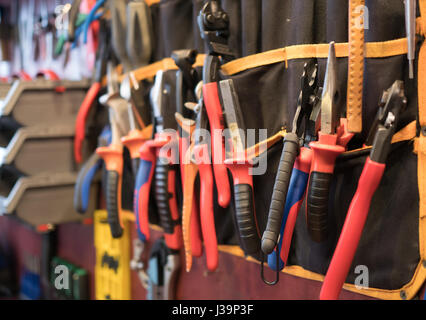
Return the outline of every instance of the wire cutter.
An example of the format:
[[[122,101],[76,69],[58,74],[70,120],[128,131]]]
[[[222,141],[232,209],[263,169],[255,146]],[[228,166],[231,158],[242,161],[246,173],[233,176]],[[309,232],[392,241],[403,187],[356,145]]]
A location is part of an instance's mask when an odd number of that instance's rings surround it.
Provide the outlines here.
[[[323,284],[320,295],[321,300],[337,299],[346,278],[358,245],[368,214],[372,198],[380,183],[382,177],[385,170],[387,157],[390,151],[391,144],[391,140],[395,132],[401,112],[406,108],[407,101],[404,92],[403,82],[397,79],[391,87],[384,91],[379,104],[379,109],[374,123],[367,138],[366,145],[371,147],[370,155],[367,158],[359,180],[357,189],[349,207],[343,227]]]
[[[176,73],[176,110],[175,117],[178,123],[179,143],[179,158],[182,189],[184,188],[185,170],[189,166],[185,161],[185,156],[190,144],[190,138],[195,128],[195,123],[192,119],[194,112],[188,108],[184,108],[184,102],[195,101],[201,96],[201,86],[197,86],[199,83],[199,76],[193,65],[196,59],[197,51],[190,49],[184,50],[177,50],[172,52],[172,58],[179,69]],[[190,222],[191,244],[192,255],[199,258],[202,254],[202,241],[197,200],[194,192],[192,196],[192,209]],[[186,230],[183,230],[184,235]]]
[[[129,130],[130,126],[128,121],[127,106],[127,101],[119,96],[118,81],[118,75],[114,65],[110,61],[107,66],[107,75],[108,89],[107,94],[100,97],[99,102],[108,107],[109,115],[109,119],[112,135],[111,144],[106,147],[99,147],[95,150],[103,159],[105,163],[107,172],[106,182],[106,205],[108,216],[108,222],[110,226],[112,235],[115,238],[121,237],[123,233],[122,213],[121,204],[122,181],[123,163],[123,146],[120,138],[125,135]]]
[[[208,120],[202,97],[202,82],[200,82],[196,89],[197,95],[199,99],[197,104],[186,103],[185,105],[197,114],[195,123],[190,119],[186,119],[176,114],[177,121],[181,123],[183,128],[190,128],[195,126],[195,130],[191,132],[191,136],[190,145],[183,160],[185,164],[185,171],[183,191],[184,191],[183,213],[182,220],[184,242],[186,261],[186,270],[190,271],[192,264],[192,243],[193,238],[190,233],[190,226],[195,212],[192,207],[197,204],[194,201],[194,183],[198,172],[200,179],[200,214],[201,228],[205,247],[207,266],[208,270],[212,271],[216,270],[218,263],[218,250],[215,226],[213,204],[213,175],[211,166],[210,149],[210,136],[207,130]]]
[[[204,4],[197,19],[201,36],[204,40],[208,49],[203,68],[203,96],[212,135],[212,150],[213,168],[218,194],[218,202],[221,207],[227,207],[231,199],[229,182],[227,170],[224,163],[225,157],[225,148],[222,133],[224,129],[224,123],[222,110],[219,98],[218,87],[220,65],[224,62],[228,60],[233,56],[227,44],[227,40],[229,36],[229,18],[225,11],[221,8],[219,2],[215,0],[211,0]]]
[[[275,181],[270,208],[268,216],[267,225],[262,237],[262,251],[268,255],[268,265],[274,270],[281,270],[284,266],[286,259],[280,259],[278,267],[276,263],[279,254],[284,241],[283,236],[285,227],[292,233],[297,215],[304,196],[309,175],[312,156],[312,151],[309,147],[309,143],[316,139],[319,123],[320,100],[319,95],[321,90],[318,86],[318,66],[315,58],[304,64],[304,68],[301,80],[301,90],[298,97],[297,106],[292,124],[292,131],[286,134],[283,143],[283,147]],[[288,240],[291,241],[291,234]]]

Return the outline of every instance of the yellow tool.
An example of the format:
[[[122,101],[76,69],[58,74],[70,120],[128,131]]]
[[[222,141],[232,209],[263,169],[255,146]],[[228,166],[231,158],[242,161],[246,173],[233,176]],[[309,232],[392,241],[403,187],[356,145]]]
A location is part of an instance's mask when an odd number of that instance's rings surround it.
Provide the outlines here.
[[[95,238],[96,259],[95,274],[96,300],[127,300],[131,299],[130,273],[130,234],[129,223],[126,218],[123,222],[123,236],[120,238],[113,238],[107,221],[107,212],[104,210],[97,210],[94,214]]]

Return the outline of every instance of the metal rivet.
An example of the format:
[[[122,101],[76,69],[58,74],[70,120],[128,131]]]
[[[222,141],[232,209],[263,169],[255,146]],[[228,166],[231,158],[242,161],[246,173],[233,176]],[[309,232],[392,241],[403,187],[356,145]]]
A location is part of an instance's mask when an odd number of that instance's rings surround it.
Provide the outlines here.
[[[408,299],[407,298],[406,293],[403,289],[400,293],[400,297],[404,300]]]
[[[422,126],[421,128],[421,132],[423,136],[426,136],[426,126]]]

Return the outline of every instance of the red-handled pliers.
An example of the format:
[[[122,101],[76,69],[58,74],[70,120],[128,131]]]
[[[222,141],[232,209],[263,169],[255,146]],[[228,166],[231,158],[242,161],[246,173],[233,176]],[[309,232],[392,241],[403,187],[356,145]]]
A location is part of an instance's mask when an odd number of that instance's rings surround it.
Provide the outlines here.
[[[218,194],[218,202],[220,206],[227,207],[230,201],[231,197],[229,180],[226,167],[224,163],[225,157],[225,150],[223,137],[224,121],[222,110],[219,98],[218,86],[220,65],[224,62],[228,60],[233,56],[227,44],[227,40],[229,35],[229,17],[216,0],[212,0],[205,3],[200,12],[198,20],[201,35],[207,45],[208,49],[203,68],[203,92],[204,102],[208,117],[212,136],[212,158],[213,168]]]
[[[321,300],[337,299],[346,278],[358,245],[365,223],[369,210],[371,201],[374,194],[379,185],[386,166],[386,160],[390,150],[391,140],[394,134],[399,119],[400,113],[406,108],[406,98],[404,94],[403,82],[397,79],[390,88],[383,93],[377,117],[368,137],[366,144],[372,146],[369,156],[366,161],[358,183],[358,187],[349,207],[343,228],[325,278],[320,295]]]

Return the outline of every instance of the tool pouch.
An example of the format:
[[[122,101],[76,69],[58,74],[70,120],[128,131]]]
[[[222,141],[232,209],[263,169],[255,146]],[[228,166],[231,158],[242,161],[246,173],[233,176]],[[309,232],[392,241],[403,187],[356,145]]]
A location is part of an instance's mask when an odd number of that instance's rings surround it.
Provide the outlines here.
[[[396,80],[403,80],[408,103],[407,108],[402,114],[396,130],[399,142],[393,143],[382,180],[372,200],[368,218],[345,285],[346,289],[379,298],[394,299],[412,299],[423,283],[426,276],[424,242],[426,227],[421,210],[423,198],[419,197],[420,188],[424,179],[424,165],[420,166],[417,146],[419,135],[418,113],[422,107],[418,99],[417,79],[408,79],[407,53],[404,26],[404,6],[400,1],[366,1],[369,15],[369,29],[365,30],[366,54],[364,74],[363,109],[363,131],[351,140],[348,149],[362,148],[378,109],[378,104],[383,91]],[[338,84],[340,94],[337,99],[337,104],[343,111],[346,106],[347,76],[348,65],[347,52],[347,14],[347,2],[336,1],[271,1],[264,1],[262,5],[260,29],[262,37],[256,46],[265,52],[235,60],[223,66],[223,78],[233,78],[247,128],[268,129],[268,137],[274,135],[283,127],[290,131],[300,89],[300,80],[305,62],[312,58],[318,58],[319,86],[323,85],[328,45],[328,41],[336,41],[338,64]],[[298,276],[321,281],[327,270],[343,225],[349,205],[357,187],[359,177],[369,150],[354,152],[346,152],[337,159],[329,199],[328,227],[330,232],[327,241],[318,244],[309,238],[306,224],[305,203],[301,205],[292,239],[288,261],[284,272]],[[279,142],[267,150],[267,168],[265,174],[253,177],[257,221],[261,232],[265,229],[275,177],[283,145]],[[368,270],[368,287],[358,288],[360,270]],[[418,41],[416,45],[419,49],[423,41]]]
[[[348,150],[362,148],[374,119],[382,92],[396,80],[403,80],[408,104],[399,121],[394,138],[399,142],[393,143],[382,181],[373,198],[369,214],[345,287],[349,290],[374,297],[388,299],[412,299],[426,278],[425,217],[426,186],[424,181],[426,151],[425,130],[418,130],[422,126],[426,126],[424,86],[426,58],[417,52],[414,66],[418,69],[413,80],[408,79],[407,49],[404,25],[404,3],[398,0],[384,1],[366,0],[365,31],[365,57],[362,120],[362,131],[349,142]],[[346,106],[348,58],[348,1],[274,0],[222,0],[221,5],[230,17],[229,47],[237,59],[225,64],[221,71],[222,79],[233,78],[247,129],[267,129],[267,137],[257,137],[256,143],[272,137],[284,128],[291,130],[291,122],[294,117],[304,63],[315,57],[318,61],[319,85],[323,84],[329,41],[335,41],[338,67],[338,83],[340,94],[335,102],[344,110]],[[368,150],[352,153],[346,152],[337,159],[330,193],[328,223],[330,232],[327,241],[319,244],[312,241],[307,233],[304,202],[299,213],[291,243],[288,262],[284,272],[301,277],[321,281],[328,267],[345,219],[349,204],[356,190],[358,181]],[[170,56],[174,49],[195,48],[201,53],[206,52],[199,34],[196,18],[204,1],[166,0],[151,5],[156,44],[154,62]],[[268,164],[263,174],[253,176],[256,217],[260,233],[265,229],[276,173],[281,155],[282,143],[278,142],[271,145],[263,155]],[[238,245],[238,235],[232,206],[222,210],[217,203],[215,194],[215,222],[219,244]],[[175,104],[172,98],[164,111],[165,128],[177,128],[174,120]],[[357,289],[357,266],[366,266],[368,270],[368,288]],[[175,70],[168,70],[166,80],[173,90]],[[426,1],[418,0],[419,14],[426,15]],[[418,37],[417,48],[424,46],[423,40]],[[147,71],[146,80],[156,73]],[[181,188],[180,180],[176,179],[178,193]],[[151,222],[159,222],[155,217],[150,217]]]

